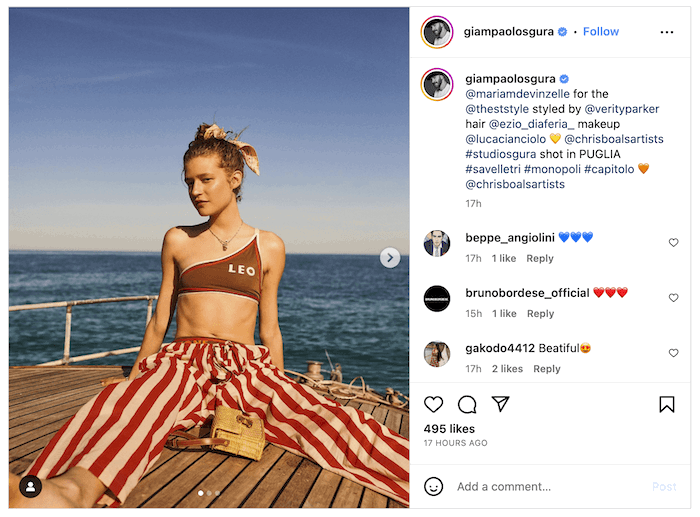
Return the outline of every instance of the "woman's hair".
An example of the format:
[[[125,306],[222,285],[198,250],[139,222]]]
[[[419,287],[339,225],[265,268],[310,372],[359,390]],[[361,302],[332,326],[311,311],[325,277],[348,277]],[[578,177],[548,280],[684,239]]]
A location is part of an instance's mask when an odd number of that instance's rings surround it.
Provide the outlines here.
[[[438,361],[442,361],[443,357],[443,353],[445,345],[444,343],[438,343],[435,345],[438,352]]]
[[[223,135],[223,131],[220,131],[217,136],[209,136],[205,139],[205,132],[213,125],[205,124],[201,124],[196,132],[194,140],[190,143],[188,148],[183,157],[183,174],[184,176],[186,164],[192,159],[198,157],[216,155],[220,158],[220,167],[226,170],[230,177],[234,171],[239,170],[244,177],[244,172],[245,162],[242,154],[234,144],[219,136]],[[242,180],[241,183],[234,191],[237,201],[241,201],[242,197],[240,193],[242,186]],[[234,136],[235,139],[240,133]]]

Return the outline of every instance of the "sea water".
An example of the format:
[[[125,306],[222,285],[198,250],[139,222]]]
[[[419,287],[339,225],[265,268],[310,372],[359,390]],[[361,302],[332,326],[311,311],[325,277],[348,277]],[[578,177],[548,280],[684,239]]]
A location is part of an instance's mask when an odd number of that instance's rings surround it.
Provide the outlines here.
[[[334,363],[341,363],[344,383],[360,375],[369,386],[381,392],[388,386],[408,395],[408,257],[404,257],[395,269],[385,269],[377,256],[343,255],[301,255],[289,254],[278,294],[279,321],[284,343],[285,368],[305,373],[308,359],[323,362],[322,369],[331,370],[325,351]],[[158,294],[161,277],[159,253],[132,252],[29,252],[11,251],[9,255],[9,302],[11,306],[36,303]],[[73,306],[71,332],[71,356],[140,346],[146,322],[147,301]],[[62,358],[65,326],[65,307],[30,311],[10,312],[9,317],[9,365],[33,365]],[[136,357],[134,353],[77,363],[132,365]],[[176,328],[173,321],[164,341],[171,342]]]

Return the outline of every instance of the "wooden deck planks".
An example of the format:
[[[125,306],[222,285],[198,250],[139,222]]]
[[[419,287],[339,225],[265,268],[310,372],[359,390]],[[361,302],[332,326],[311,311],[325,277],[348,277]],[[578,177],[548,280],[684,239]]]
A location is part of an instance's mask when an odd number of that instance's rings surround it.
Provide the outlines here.
[[[10,393],[17,390],[25,390],[35,388],[44,388],[48,385],[51,386],[55,385],[57,381],[62,379],[92,377],[102,375],[106,372],[115,371],[120,368],[111,369],[91,368],[73,368],[69,367],[65,368],[53,368],[43,367],[37,369],[33,375],[29,375],[21,376],[16,380],[11,377],[12,385],[10,389]]]
[[[384,424],[390,429],[400,434],[401,417],[401,413],[397,412],[392,412],[388,414]]]
[[[404,507],[399,503],[360,485],[323,469],[311,461],[268,444],[261,461],[257,462],[213,452],[196,452],[164,450],[157,462],[132,492],[123,506],[156,508],[169,507],[195,508],[200,507],[267,507],[290,508],[367,507],[371,508]],[[21,475],[58,429],[86,402],[101,390],[100,379],[124,374],[124,367],[67,367],[10,368],[9,384],[10,406],[10,471]],[[408,415],[406,411],[357,400],[337,399],[338,403],[359,409],[403,435],[408,433]]]
[[[104,377],[98,373],[89,373],[86,375],[80,375],[76,374],[57,377],[45,380],[45,384],[40,384],[36,386],[16,389],[9,392],[9,404],[10,408],[18,404],[26,403],[32,401],[38,401],[49,395],[65,392],[65,391],[94,386],[101,388],[99,380]]]
[[[409,431],[409,419],[408,414],[403,414],[402,417],[401,425],[400,427],[399,434],[410,440]]]
[[[229,483],[239,475],[251,461],[243,458],[231,456],[227,455],[222,463],[201,480],[187,495],[184,499],[180,500],[175,506],[181,508],[204,508],[210,505],[218,495],[217,492],[223,491]],[[199,495],[199,491],[202,491],[202,495]]]
[[[372,490],[365,488],[361,502],[360,507],[363,508],[386,508],[388,500],[389,498]]]
[[[68,419],[65,419],[18,437],[13,438],[9,442],[9,460],[13,461],[39,450],[46,446],[52,437]]]
[[[197,456],[197,459],[185,469],[170,483],[151,497],[146,503],[140,506],[146,508],[163,508],[172,506],[175,501],[175,505],[188,494],[192,492],[207,475],[223,463],[227,456],[223,454],[211,453],[203,454],[183,451],[180,454]],[[207,491],[213,492],[208,488],[204,493]],[[169,466],[165,468],[169,471]]]
[[[33,430],[52,424],[58,421],[65,421],[75,414],[82,404],[70,404],[69,407],[64,408],[55,412],[50,412],[47,414],[42,415],[38,414],[32,419],[31,415],[23,418],[24,422],[9,429],[9,437],[10,439],[28,434]]]
[[[41,398],[46,394],[50,392],[55,392],[60,389],[64,389],[69,386],[73,387],[72,382],[75,381],[84,385],[86,384],[84,377],[76,374],[65,374],[63,375],[51,375],[44,379],[37,380],[30,384],[26,384],[21,381],[10,384],[8,391],[10,406],[20,403]]]
[[[13,425],[13,421],[18,418],[43,410],[50,410],[54,407],[60,405],[65,404],[78,399],[87,401],[100,391],[101,386],[87,386],[87,387],[71,390],[64,393],[59,393],[42,397],[40,405],[35,402],[26,402],[15,405],[12,409],[12,415],[10,418],[10,425]]]
[[[273,467],[261,481],[242,506],[244,508],[267,508],[271,507],[279,494],[283,489],[304,458],[287,452],[286,451]]]
[[[341,481],[335,497],[331,506],[333,508],[357,508],[359,505],[364,487],[345,478],[341,478]]]
[[[322,470],[317,480],[304,503],[303,508],[330,508],[333,499],[342,479],[339,475],[326,470]]]
[[[66,416],[66,417],[44,425],[40,426],[22,434],[9,439],[10,457],[12,459],[14,450],[18,449],[25,445],[37,440],[39,440],[49,435],[52,435],[60,429],[63,424],[69,420],[70,416]]]
[[[282,491],[273,505],[274,508],[300,508],[305,500],[316,480],[322,470],[320,466],[313,462],[307,459],[303,459],[301,463],[289,481],[287,485]]]
[[[36,456],[38,456],[38,451],[33,454],[34,455],[27,456],[17,459],[10,463],[9,468],[9,472],[17,475],[21,475],[30,465]]]
[[[265,448],[262,458],[259,462],[251,462],[246,468],[244,472],[240,475],[228,486],[222,491],[220,496],[209,506],[213,508],[224,508],[239,507],[256,486],[259,480],[266,475],[282,454],[284,451],[280,448],[269,445]]]
[[[124,506],[133,508],[140,507],[160,491],[171,492],[167,489],[169,483],[177,477],[191,465],[200,458],[200,455],[189,453],[183,451],[175,454],[166,462],[141,479],[139,483],[126,499]],[[176,496],[175,501],[171,501],[168,507],[176,502],[181,498]]]
[[[386,418],[388,414],[389,410],[388,407],[384,406],[379,406],[375,408],[375,409],[372,413],[372,417],[380,423],[385,425]]]

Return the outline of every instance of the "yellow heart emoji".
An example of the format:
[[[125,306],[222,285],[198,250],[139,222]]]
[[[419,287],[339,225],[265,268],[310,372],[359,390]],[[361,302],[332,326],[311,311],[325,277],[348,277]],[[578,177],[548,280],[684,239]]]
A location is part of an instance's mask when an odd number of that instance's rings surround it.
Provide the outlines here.
[[[639,170],[644,174],[649,168],[649,164],[647,163],[644,164],[640,163],[638,165]]]
[[[557,134],[550,134],[550,138],[555,144],[560,140],[561,136],[558,132]]]

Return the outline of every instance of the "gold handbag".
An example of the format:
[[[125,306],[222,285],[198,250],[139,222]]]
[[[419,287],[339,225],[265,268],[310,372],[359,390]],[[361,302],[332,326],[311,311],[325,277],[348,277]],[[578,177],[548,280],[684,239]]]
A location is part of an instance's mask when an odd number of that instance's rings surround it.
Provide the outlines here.
[[[212,439],[221,438],[227,440],[228,444],[213,445],[214,449],[253,459],[257,461],[261,458],[265,442],[263,421],[259,418],[241,411],[223,406],[217,406],[211,432]]]
[[[192,446],[202,446],[209,445],[214,449],[249,458],[256,461],[260,460],[265,444],[263,421],[257,417],[241,411],[223,406],[217,406],[211,429],[211,436],[207,438],[200,438],[182,431],[172,431],[166,445],[171,448],[180,449]]]

